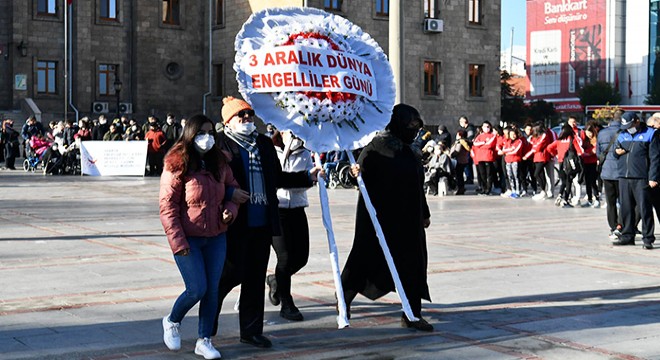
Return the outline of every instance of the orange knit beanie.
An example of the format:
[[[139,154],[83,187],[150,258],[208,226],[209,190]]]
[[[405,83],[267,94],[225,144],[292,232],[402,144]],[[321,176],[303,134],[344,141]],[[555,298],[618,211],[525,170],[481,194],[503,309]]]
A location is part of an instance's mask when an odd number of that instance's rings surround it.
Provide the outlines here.
[[[253,108],[246,102],[240,99],[237,99],[231,96],[228,96],[223,99],[223,106],[221,112],[224,123],[226,123],[234,117],[239,111]]]

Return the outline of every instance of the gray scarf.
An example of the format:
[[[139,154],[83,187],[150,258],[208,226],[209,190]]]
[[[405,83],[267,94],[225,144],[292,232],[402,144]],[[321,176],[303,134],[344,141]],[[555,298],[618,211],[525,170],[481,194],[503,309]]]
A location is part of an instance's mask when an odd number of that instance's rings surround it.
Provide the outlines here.
[[[264,185],[263,170],[261,164],[261,160],[258,147],[256,141],[258,134],[256,131],[249,135],[244,135],[235,133],[228,127],[226,127],[223,132],[231,139],[248,152],[249,156],[248,161],[248,180],[250,196],[250,203],[256,205],[267,205],[268,203]]]

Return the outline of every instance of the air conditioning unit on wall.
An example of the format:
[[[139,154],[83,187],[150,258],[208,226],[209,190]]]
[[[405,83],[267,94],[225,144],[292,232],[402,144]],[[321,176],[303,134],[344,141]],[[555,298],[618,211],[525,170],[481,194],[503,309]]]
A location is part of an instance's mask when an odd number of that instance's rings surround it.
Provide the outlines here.
[[[109,109],[108,102],[95,102],[93,103],[93,107],[92,109],[94,113],[108,113],[109,111]]]
[[[120,103],[119,108],[119,113],[124,114],[133,114],[132,103]]]
[[[424,31],[427,32],[443,32],[443,20],[430,18],[426,18],[424,24]]]

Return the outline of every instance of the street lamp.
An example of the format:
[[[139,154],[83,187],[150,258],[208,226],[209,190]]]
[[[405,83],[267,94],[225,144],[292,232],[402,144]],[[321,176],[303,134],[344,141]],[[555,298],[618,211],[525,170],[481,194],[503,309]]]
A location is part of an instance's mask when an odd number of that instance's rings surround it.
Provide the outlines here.
[[[119,118],[120,114],[120,94],[123,85],[118,76],[118,72],[115,72],[115,79],[113,85],[115,91],[116,97],[116,118]]]

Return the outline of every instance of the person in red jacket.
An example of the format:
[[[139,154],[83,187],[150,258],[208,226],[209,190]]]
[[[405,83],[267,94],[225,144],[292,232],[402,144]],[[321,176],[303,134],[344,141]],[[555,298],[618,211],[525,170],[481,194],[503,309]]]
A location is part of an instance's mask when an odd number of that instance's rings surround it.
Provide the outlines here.
[[[145,134],[145,138],[148,142],[147,157],[149,168],[148,175],[160,175],[162,172],[164,152],[164,145],[167,140],[158,123],[154,122],[149,124],[149,131]]]
[[[597,146],[597,136],[599,129],[597,125],[591,123],[586,126],[585,132],[585,138],[582,144],[584,151],[582,155],[584,179],[585,183],[588,200],[586,203],[582,204],[582,207],[587,207],[600,208],[600,193],[598,183],[599,174],[598,173],[597,164],[598,160],[596,152]]]
[[[521,192],[519,166],[522,160],[523,150],[523,144],[522,135],[518,129],[507,128],[504,132],[508,132],[508,140],[503,143],[501,152],[504,156],[505,164],[510,193],[510,197],[515,199],[519,197]]]
[[[473,144],[473,148],[475,155],[475,163],[479,162],[477,167],[479,180],[482,187],[481,195],[490,195],[491,191],[495,168],[494,163],[496,156],[497,135],[492,130],[492,126],[490,122],[486,121],[482,124],[482,133],[475,138]]]
[[[551,142],[545,126],[541,121],[534,124],[532,131],[532,135],[529,141],[531,145],[531,149],[523,156],[523,161],[532,158],[534,163],[534,177],[536,178],[539,192],[533,196],[533,200],[542,200],[550,197],[551,194],[546,193],[545,189],[547,184],[545,170],[545,164],[549,161],[549,157],[546,152],[546,148]]]
[[[559,194],[555,201],[555,205],[560,206],[563,200],[564,203],[563,208],[569,208],[573,207],[571,203],[571,191],[573,179],[580,174],[573,174],[563,167],[564,158],[572,145],[578,155],[582,155],[583,151],[578,139],[570,125],[567,124],[563,126],[562,130],[557,140],[547,146],[546,151],[549,155],[557,157],[558,163],[560,166],[559,174],[561,183]]]
[[[197,115],[190,118],[182,136],[165,157],[165,168],[160,181],[159,204],[161,221],[177,266],[185,284],[185,290],[176,300],[170,313],[162,318],[163,341],[170,350],[179,350],[181,346],[180,324],[189,310],[199,302],[198,337],[194,353],[207,359],[218,359],[222,356],[211,343],[219,301],[218,297],[220,277],[223,271],[227,250],[226,231],[238,213],[239,203],[243,203],[248,197],[240,188],[228,163],[228,158],[215,143],[216,132],[212,121],[204,115]]]

